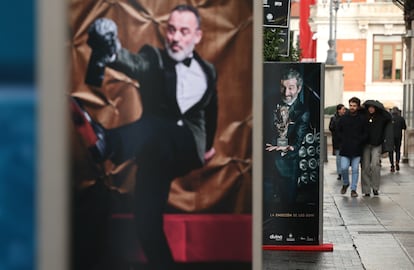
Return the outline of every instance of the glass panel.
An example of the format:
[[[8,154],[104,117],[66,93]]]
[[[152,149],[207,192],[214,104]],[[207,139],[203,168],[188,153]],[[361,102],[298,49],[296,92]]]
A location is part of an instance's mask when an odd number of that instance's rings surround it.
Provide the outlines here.
[[[373,54],[373,80],[379,80],[380,78],[380,55],[379,50],[375,50]]]
[[[396,80],[400,80],[403,78],[401,78],[402,60],[402,52],[400,51],[396,51],[395,56],[395,78]]]
[[[400,51],[396,51],[395,56],[395,68],[401,68],[402,66],[402,52]]]
[[[392,79],[392,60],[383,60],[383,78],[381,79]]]
[[[401,80],[401,69],[396,69],[395,72],[395,79],[397,80]]]
[[[402,39],[402,36],[398,35],[384,36],[377,35],[375,36],[374,37],[374,42],[376,43],[381,42],[386,43],[401,43]]]
[[[382,50],[383,55],[383,59],[390,60],[392,60],[393,56],[393,46],[391,45],[383,45],[383,52]]]

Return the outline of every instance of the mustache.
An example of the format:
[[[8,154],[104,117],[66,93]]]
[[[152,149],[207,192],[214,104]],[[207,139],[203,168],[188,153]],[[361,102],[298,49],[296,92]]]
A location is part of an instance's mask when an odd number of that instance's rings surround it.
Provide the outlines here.
[[[181,49],[182,49],[182,45],[181,47],[177,41],[173,41],[169,43],[167,43],[170,48],[176,46],[177,46]]]

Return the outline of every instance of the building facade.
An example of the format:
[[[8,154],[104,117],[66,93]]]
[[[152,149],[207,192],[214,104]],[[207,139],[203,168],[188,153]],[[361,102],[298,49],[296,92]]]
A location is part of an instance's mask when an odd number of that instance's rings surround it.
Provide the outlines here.
[[[372,99],[380,100],[386,107],[399,106],[406,120],[408,127],[404,137],[403,157],[414,165],[414,8],[414,1],[410,0],[332,0],[333,8],[330,7],[330,0],[316,0],[314,5],[310,5],[310,15],[308,21],[314,37],[317,41],[317,50],[315,58],[317,62],[326,62],[329,47],[328,40],[332,37],[336,42],[335,47],[337,64],[334,66],[326,65],[325,96],[325,107],[331,106],[340,101],[345,104],[351,96],[357,96],[363,100]],[[292,0],[291,19],[291,31],[295,31],[295,36],[299,36],[298,22],[300,19],[299,12],[295,12],[294,6],[299,6],[298,0]]]
[[[311,11],[309,21],[312,30],[317,38],[317,62],[326,62],[329,47],[330,31],[332,26],[333,32],[332,37],[336,42],[336,55],[337,65],[343,67],[343,101],[345,105],[351,96],[358,96],[361,100],[376,99],[382,102],[387,107],[398,106],[400,109],[403,105],[404,63],[406,57],[403,42],[406,32],[402,10],[390,1],[354,0],[347,2],[333,1],[333,7],[331,13],[329,0],[318,0],[316,4],[310,7]],[[329,20],[332,13],[333,20]]]
[[[404,144],[404,152],[409,162],[410,166],[414,166],[414,44],[414,35],[413,31],[414,27],[414,1],[410,0],[393,0],[393,3],[403,11],[403,15],[406,31],[406,35],[404,39],[404,43],[406,52],[405,71],[404,78],[403,105],[403,115],[407,121],[408,128],[405,134]]]

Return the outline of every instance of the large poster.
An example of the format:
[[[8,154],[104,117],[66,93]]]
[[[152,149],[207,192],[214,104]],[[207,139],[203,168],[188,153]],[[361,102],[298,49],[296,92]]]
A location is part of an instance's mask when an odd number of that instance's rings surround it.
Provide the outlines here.
[[[68,92],[71,106],[71,183],[73,187],[72,205],[73,209],[72,250],[74,269],[89,269],[103,265],[117,269],[125,264],[146,263],[153,269],[172,269],[174,262],[184,262],[224,260],[246,263],[239,267],[249,268],[251,260],[251,211],[252,207],[251,180],[252,156],[251,141],[252,115],[252,71],[253,1],[172,1],[137,0],[131,1],[99,1],[71,0],[69,20],[70,35],[68,48],[71,59],[70,88]],[[226,242],[229,246],[214,243],[215,239],[229,239],[234,238]],[[187,219],[186,214],[198,215]],[[130,247],[138,242],[139,248]],[[239,234],[248,235],[240,239]]]
[[[321,239],[320,224],[321,213],[320,204],[321,177],[320,154],[322,122],[321,117],[323,69],[322,64],[308,63],[265,63],[263,71],[263,199],[263,245],[304,245],[319,244]]]

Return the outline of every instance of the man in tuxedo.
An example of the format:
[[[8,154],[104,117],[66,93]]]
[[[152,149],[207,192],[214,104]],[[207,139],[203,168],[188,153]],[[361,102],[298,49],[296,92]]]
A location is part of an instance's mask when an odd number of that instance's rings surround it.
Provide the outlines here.
[[[138,167],[136,181],[134,211],[138,236],[149,265],[154,269],[170,270],[174,268],[174,261],[163,230],[163,214],[167,201],[172,180],[202,166],[212,158],[215,152],[213,145],[217,122],[217,108],[216,75],[214,66],[204,60],[193,50],[202,38],[199,13],[194,7],[187,5],[179,5],[171,11],[168,21],[164,50],[146,44],[138,53],[133,53],[121,47],[116,34],[116,25],[108,19],[97,19],[102,21],[90,27],[88,43],[92,50],[91,61],[88,68],[86,81],[99,87],[104,67],[108,66],[121,72],[138,81],[143,108],[143,115],[138,121],[113,129],[106,129],[90,119],[77,100],[75,112],[80,112],[77,117],[83,117],[91,126],[96,134],[97,141],[89,146],[98,162],[109,159],[117,165],[130,158],[136,159]]]
[[[274,189],[275,197],[279,198],[283,204],[291,204],[296,201],[298,180],[300,173],[298,164],[300,160],[299,151],[306,135],[311,131],[310,126],[310,114],[308,108],[300,96],[303,91],[303,79],[301,74],[295,69],[289,68],[283,72],[280,83],[280,99],[277,103],[274,112],[273,122],[275,133],[273,142],[266,144],[265,150],[271,152],[275,152],[274,162],[275,168],[275,174]]]

